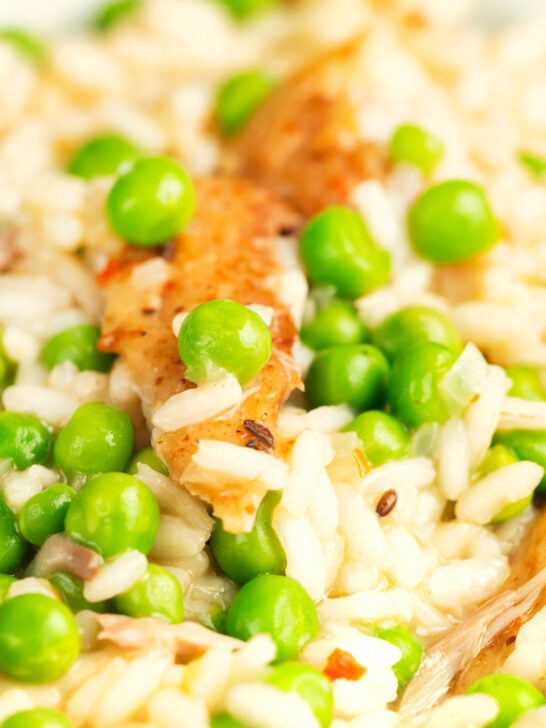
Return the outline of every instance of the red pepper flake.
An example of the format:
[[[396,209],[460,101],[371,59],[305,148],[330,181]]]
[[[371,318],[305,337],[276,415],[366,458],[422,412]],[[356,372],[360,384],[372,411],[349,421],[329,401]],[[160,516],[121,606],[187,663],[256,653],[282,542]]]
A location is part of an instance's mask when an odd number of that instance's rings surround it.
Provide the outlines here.
[[[352,452],[354,458],[359,472],[359,475],[362,479],[371,469],[363,451],[359,448],[355,448]]]
[[[332,681],[342,678],[352,681],[357,681],[367,672],[366,668],[359,663],[351,654],[336,647],[328,657],[326,666],[322,672]]]
[[[107,284],[113,276],[121,270],[121,263],[118,259],[114,258],[109,258],[105,267],[101,271],[96,274],[96,282],[102,286]]]

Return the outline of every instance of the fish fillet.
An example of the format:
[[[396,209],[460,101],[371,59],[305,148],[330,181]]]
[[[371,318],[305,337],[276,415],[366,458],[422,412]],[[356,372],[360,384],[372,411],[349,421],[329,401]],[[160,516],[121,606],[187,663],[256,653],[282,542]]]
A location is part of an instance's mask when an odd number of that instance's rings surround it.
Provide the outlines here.
[[[258,181],[290,201],[305,214],[312,215],[326,206],[350,204],[351,194],[357,184],[368,178],[383,177],[388,164],[385,151],[377,144],[363,141],[358,126],[358,112],[362,87],[360,82],[362,38],[330,54],[282,85],[263,105],[233,145],[229,162],[239,172]]]
[[[175,431],[156,434],[154,448],[168,465],[172,479],[180,480],[200,440],[222,441],[244,446],[253,438],[244,424],[248,419],[265,425],[273,437],[272,455],[283,455],[283,444],[277,434],[276,422],[279,408],[294,388],[300,385],[299,370],[292,357],[292,347],[297,333],[287,307],[280,300],[277,292],[279,268],[275,250],[275,237],[294,229],[299,221],[294,212],[270,194],[250,183],[233,178],[219,176],[196,181],[196,210],[193,221],[169,249],[169,260],[159,257],[126,262],[110,281],[107,290],[107,306],[102,328],[101,349],[119,354],[127,365],[149,421],[153,413],[172,396],[196,386],[184,378],[185,368],[181,361],[172,327],[173,317],[206,301],[228,298],[244,304],[259,304],[275,309],[270,328],[273,342],[272,356],[257,377],[245,387],[245,398],[235,411]],[[238,530],[249,525],[262,496],[234,482],[230,487],[216,488],[209,484],[189,489],[213,506],[214,513],[225,520],[226,527]],[[128,256],[135,256],[134,250],[128,249]]]

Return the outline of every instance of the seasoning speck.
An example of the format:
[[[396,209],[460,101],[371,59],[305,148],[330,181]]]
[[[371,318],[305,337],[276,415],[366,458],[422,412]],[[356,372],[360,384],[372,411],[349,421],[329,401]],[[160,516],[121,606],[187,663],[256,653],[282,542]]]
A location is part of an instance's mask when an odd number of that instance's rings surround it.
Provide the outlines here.
[[[397,501],[397,492],[393,489],[389,489],[382,495],[376,507],[376,513],[381,517],[385,517],[390,514],[396,505]]]
[[[268,427],[262,423],[254,420],[246,419],[243,424],[246,430],[254,439],[258,441],[258,447],[255,449],[271,449],[274,447],[275,443],[274,437]]]

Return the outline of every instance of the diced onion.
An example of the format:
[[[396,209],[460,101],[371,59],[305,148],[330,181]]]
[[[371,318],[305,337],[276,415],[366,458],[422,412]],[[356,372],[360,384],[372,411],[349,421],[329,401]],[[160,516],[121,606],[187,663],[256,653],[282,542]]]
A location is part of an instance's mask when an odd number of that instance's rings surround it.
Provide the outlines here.
[[[439,383],[439,389],[452,415],[459,415],[484,388],[488,375],[488,363],[475,345],[470,342],[455,362],[442,378]]]

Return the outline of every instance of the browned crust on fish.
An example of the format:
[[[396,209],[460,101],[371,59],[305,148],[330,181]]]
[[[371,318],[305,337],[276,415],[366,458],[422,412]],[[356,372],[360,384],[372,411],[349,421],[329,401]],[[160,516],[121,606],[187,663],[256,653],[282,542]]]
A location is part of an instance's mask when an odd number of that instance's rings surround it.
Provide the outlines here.
[[[252,438],[244,424],[248,419],[260,423],[270,431],[274,446],[270,452],[281,456],[286,446],[277,434],[277,416],[280,407],[293,389],[300,385],[300,377],[291,352],[296,336],[296,330],[289,312],[279,299],[276,290],[276,274],[280,272],[275,256],[274,237],[298,226],[300,220],[291,209],[264,190],[239,179],[219,176],[196,181],[196,211],[192,222],[174,244],[174,249],[164,262],[169,278],[157,288],[143,291],[135,285],[134,273],[139,267],[134,262],[124,266],[113,278],[109,286],[107,308],[103,323],[102,350],[119,353],[126,363],[148,415],[173,395],[196,386],[184,378],[185,368],[181,361],[172,327],[173,317],[206,301],[227,298],[246,304],[258,304],[274,307],[275,313],[271,327],[273,350],[271,357],[257,377],[247,386],[246,397],[237,409],[223,419],[212,419],[172,432],[161,432],[155,442],[156,451],[165,460],[174,479],[180,479],[201,438],[224,441],[243,446]],[[256,507],[256,494],[247,496],[235,482],[232,489],[200,489],[198,495],[211,503],[217,515],[246,511],[252,515]]]
[[[265,102],[234,144],[230,161],[238,171],[258,181],[292,202],[303,212],[310,216],[326,206],[351,204],[351,194],[357,184],[368,178],[383,177],[388,164],[385,152],[379,145],[363,142],[358,127],[358,110],[362,85],[359,79],[363,38],[359,39],[330,53],[314,65],[287,81]]]
[[[462,693],[474,682],[481,677],[497,672],[502,667],[515,646],[515,642],[521,626],[527,622],[546,605],[546,590],[543,589],[532,608],[522,613],[505,629],[497,634],[493,640],[488,644],[468,666],[455,676],[451,688],[451,693]],[[514,554],[511,564],[511,575],[503,590],[516,589],[533,577],[546,567],[546,510],[541,511],[530,531]]]

